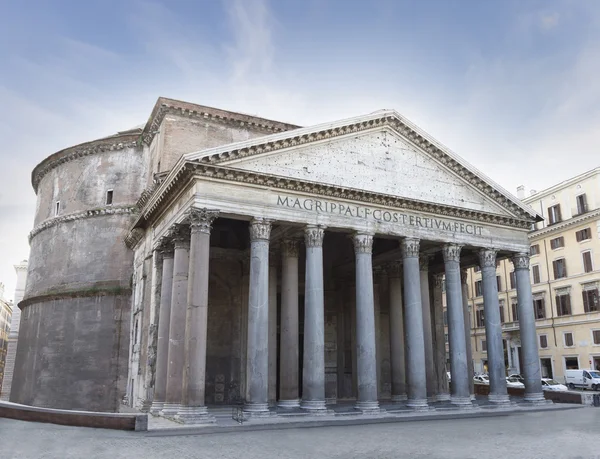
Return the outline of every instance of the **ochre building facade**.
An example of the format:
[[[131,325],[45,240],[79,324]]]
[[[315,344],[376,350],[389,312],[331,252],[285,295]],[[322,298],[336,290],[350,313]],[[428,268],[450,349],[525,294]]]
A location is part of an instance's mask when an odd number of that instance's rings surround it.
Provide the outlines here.
[[[440,400],[468,408],[472,404],[469,372],[466,280],[460,271],[479,264],[484,274],[484,298],[489,307],[488,346],[492,403],[508,403],[495,271],[496,260],[509,259],[515,265],[524,362],[539,361],[531,296],[528,230],[541,216],[396,112],[386,111],[311,127],[302,127],[160,98],[144,128],[68,149],[49,157],[34,170],[33,182],[39,196],[36,223],[30,236],[32,248],[19,339],[28,339],[28,348],[19,346],[11,401],[64,408],[116,410],[121,402],[188,423],[212,421],[207,406],[240,404],[249,416],[263,416],[274,406],[320,413],[339,400],[354,400],[354,409],[367,413],[378,412],[380,400],[389,400],[419,411]],[[527,366],[526,401],[543,401],[538,365]],[[446,362],[442,293],[445,279],[450,360]],[[452,373],[452,391],[448,388],[447,371]]]

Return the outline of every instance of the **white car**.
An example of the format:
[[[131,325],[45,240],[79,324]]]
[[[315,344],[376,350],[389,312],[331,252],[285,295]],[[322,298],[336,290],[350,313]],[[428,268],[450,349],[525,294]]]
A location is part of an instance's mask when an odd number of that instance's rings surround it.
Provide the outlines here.
[[[488,385],[489,385],[489,379],[487,375],[475,375],[473,379],[475,384]]]
[[[569,389],[564,385],[559,383],[555,380],[550,378],[542,378],[542,389],[545,391],[566,391]]]
[[[507,387],[514,388],[520,388],[524,389],[525,387],[523,383],[517,377],[513,376],[506,377]]]

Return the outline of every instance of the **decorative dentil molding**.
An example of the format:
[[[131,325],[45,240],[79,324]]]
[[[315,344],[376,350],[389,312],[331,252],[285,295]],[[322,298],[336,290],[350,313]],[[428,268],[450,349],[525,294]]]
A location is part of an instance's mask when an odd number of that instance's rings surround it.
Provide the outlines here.
[[[294,239],[286,238],[281,241],[281,246],[282,256],[286,258],[299,258],[299,252],[300,242],[298,239]]]
[[[186,221],[188,221],[190,225],[192,233],[199,232],[210,234],[212,226],[213,221],[218,217],[220,211],[205,209],[207,208],[199,209],[195,208],[191,208],[186,215]]]
[[[529,254],[525,253],[516,253],[518,254],[514,254],[511,260],[514,266],[515,271],[516,270],[520,269],[529,270],[530,257]]]
[[[356,254],[363,253],[367,253],[371,254],[373,246],[373,235],[371,234],[359,233],[355,233],[353,236],[354,249]]]
[[[250,233],[250,238],[251,242],[253,241],[264,240],[269,241],[270,237],[271,229],[271,221],[267,219],[261,218],[254,218],[250,223],[249,227]]]
[[[128,233],[124,240],[125,244],[128,248],[133,250],[138,243],[142,240],[145,234],[145,230],[141,228],[135,228]]]
[[[479,250],[479,265],[481,269],[488,268],[496,268],[496,260],[497,250],[489,248],[487,249],[483,249]]]
[[[307,225],[304,231],[305,243],[306,248],[322,247],[325,231],[325,226],[321,225]]]
[[[401,250],[403,258],[417,258],[419,255],[420,240],[416,238],[404,238],[401,242]]]
[[[462,246],[457,244],[444,244],[442,252],[443,252],[443,256],[444,262],[460,262],[460,255]]]

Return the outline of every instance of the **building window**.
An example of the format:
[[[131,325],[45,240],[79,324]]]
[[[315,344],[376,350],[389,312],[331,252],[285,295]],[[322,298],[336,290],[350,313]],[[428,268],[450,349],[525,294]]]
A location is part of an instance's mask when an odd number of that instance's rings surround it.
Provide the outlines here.
[[[518,303],[515,301],[511,303],[512,315],[513,321],[516,322],[519,320],[518,311]]]
[[[574,345],[574,340],[572,332],[565,332],[563,333],[564,341],[564,346],[567,347],[573,347]]]
[[[475,282],[475,296],[478,297],[482,296],[482,280],[479,280]]]
[[[593,271],[592,260],[592,255],[591,251],[587,251],[582,253],[583,265],[585,274]]]
[[[113,201],[113,190],[108,190],[106,194],[106,205],[112,205]]]
[[[578,215],[583,214],[587,212],[587,204],[586,195],[582,194],[576,197],[577,207],[577,211]]]
[[[497,278],[497,287],[498,291],[502,291],[502,285],[501,276],[496,276]]]
[[[448,343],[448,335],[449,334],[445,333],[444,338],[445,339],[445,343]]]
[[[563,294],[561,295],[556,295],[555,299],[557,308],[557,315],[562,316],[571,315],[571,309],[570,294]]]
[[[550,245],[552,250],[564,247],[564,237],[561,236],[550,240]]]
[[[443,322],[444,326],[447,326],[448,325],[447,314],[447,310],[444,310],[443,313]]]
[[[541,281],[540,273],[540,269],[539,265],[533,265],[532,268],[533,283],[536,284],[540,283]]]
[[[538,298],[533,300],[534,309],[536,321],[537,320],[545,319],[546,315],[545,314],[545,303],[544,298]]]
[[[592,330],[592,334],[593,342],[594,345],[600,345],[600,330]]]
[[[477,264],[474,268],[475,273],[476,272],[480,272],[480,268]]]
[[[568,370],[575,369],[579,369],[579,364],[578,357],[565,357],[565,368]]]
[[[511,271],[509,276],[510,278],[510,287],[511,289],[515,289],[516,283],[516,276],[515,271]]]
[[[55,204],[55,215],[56,217],[59,213],[60,209],[60,201],[57,201]]]
[[[487,352],[487,344],[486,340],[481,340],[481,346],[482,352]]]
[[[530,255],[532,256],[537,255],[540,253],[539,244],[535,244],[530,247]]]
[[[564,258],[562,258],[553,261],[553,265],[554,277],[556,279],[565,278],[567,277],[566,262]]]
[[[577,242],[581,242],[582,241],[591,239],[592,236],[590,228],[585,228],[575,233]]]
[[[558,223],[562,220],[561,216],[560,205],[558,204],[556,205],[548,208],[548,212],[549,224],[552,225]]]
[[[548,348],[547,337],[547,335],[540,335],[539,338],[540,348],[543,349],[544,349]]]
[[[504,308],[504,301],[500,301],[499,304],[500,319],[500,323],[503,324],[505,323]]]
[[[476,319],[477,327],[483,327],[485,326],[484,311],[483,309],[478,309],[476,312]]]
[[[586,313],[593,312],[598,312],[599,308],[599,304],[598,291],[597,289],[590,289],[582,291],[584,310]]]

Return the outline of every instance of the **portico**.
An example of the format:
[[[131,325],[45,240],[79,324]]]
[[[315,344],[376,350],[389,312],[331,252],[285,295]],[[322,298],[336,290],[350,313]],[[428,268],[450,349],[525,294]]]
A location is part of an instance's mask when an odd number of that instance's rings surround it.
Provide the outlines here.
[[[158,336],[153,412],[175,417],[184,423],[211,422],[206,405],[242,403],[248,416],[270,416],[270,405],[322,414],[337,400],[353,400],[357,412],[378,413],[380,400],[389,400],[415,410],[430,410],[432,402],[449,400],[454,407],[472,408],[470,362],[467,346],[461,269],[480,264],[483,271],[491,387],[490,403],[507,404],[500,322],[497,318],[497,293],[485,270],[492,259],[513,257],[516,263],[521,317],[526,317],[532,296],[527,273],[527,231],[536,214],[395,114],[388,112],[320,127],[302,129],[184,156],[169,174],[161,178],[145,203],[137,227],[153,228],[145,233],[147,244],[155,249],[155,271],[162,274],[159,296]],[[446,360],[442,310],[442,291],[445,287],[448,304],[450,359]],[[532,327],[534,340],[523,339],[523,353],[531,362],[538,361],[534,325],[525,320],[521,327]],[[535,402],[541,398],[533,365],[526,377],[528,400]],[[452,372],[451,389],[445,372]]]

